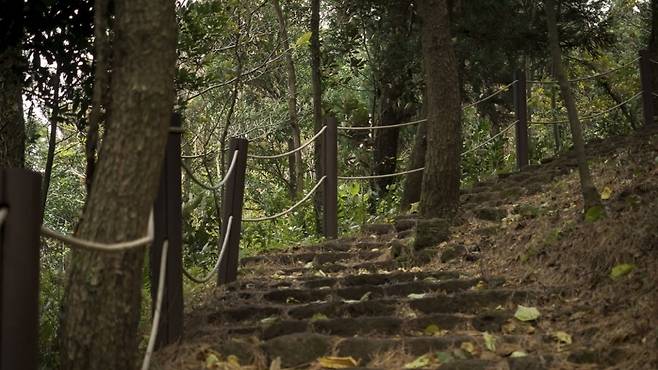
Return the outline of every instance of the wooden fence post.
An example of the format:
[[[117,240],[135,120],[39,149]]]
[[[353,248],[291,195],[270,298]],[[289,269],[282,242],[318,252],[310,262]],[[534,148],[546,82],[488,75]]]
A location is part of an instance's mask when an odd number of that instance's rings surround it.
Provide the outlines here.
[[[323,173],[326,178],[324,184],[324,190],[323,194],[324,204],[324,218],[323,227],[324,234],[327,239],[336,239],[338,235],[337,218],[337,201],[338,203],[337,189],[337,122],[335,118],[331,117],[326,120],[327,128],[324,137],[324,154]]]
[[[0,230],[0,370],[36,370],[38,365],[39,281],[39,255],[41,212],[40,208],[41,176],[36,173],[22,169],[1,169],[0,174],[0,205],[8,208],[8,214]]]
[[[181,118],[179,114],[173,114],[171,120],[171,130],[168,137],[158,193],[154,206],[154,242],[150,249],[150,269],[152,309],[155,309],[163,241],[168,240],[168,248],[164,292],[157,338],[156,343],[156,350],[175,342],[181,338],[183,333],[183,303],[182,280],[182,236],[181,185]]]
[[[514,74],[514,78],[517,82],[514,86],[514,101],[516,120],[516,142],[517,164],[519,170],[521,170],[528,166],[529,162],[528,128],[527,93],[527,80],[525,71],[517,70]]]
[[[245,182],[245,176],[247,160],[248,140],[239,138],[231,138],[229,142],[228,155],[228,162],[230,163],[236,150],[238,151],[238,155],[235,168],[231,176],[226,182],[224,186],[224,195],[222,224],[220,238],[224,238],[228,227],[229,217],[233,217],[232,224],[226,251],[219,269],[218,278],[218,284],[226,284],[236,280],[239,260],[239,246],[241,234],[242,211],[244,198]]]
[[[654,124],[654,104],[653,106],[654,99],[653,76],[651,56],[650,52],[647,50],[640,50],[639,54],[640,58],[640,74],[642,94],[643,115],[645,126],[649,126]]]

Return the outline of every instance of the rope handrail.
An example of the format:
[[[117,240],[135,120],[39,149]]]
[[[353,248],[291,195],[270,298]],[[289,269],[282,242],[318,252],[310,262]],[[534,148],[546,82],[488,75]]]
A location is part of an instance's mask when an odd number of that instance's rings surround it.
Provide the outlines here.
[[[395,173],[389,174],[380,175],[360,176],[338,176],[338,179],[343,180],[366,180],[377,179],[400,176],[423,171],[425,167],[414,169]],[[519,121],[517,120],[509,125],[498,133],[490,138],[465,152],[461,154],[463,156],[477,150],[506,132],[517,124]]]
[[[505,128],[496,134],[496,135],[492,136],[488,139],[474,147],[462,153],[461,155],[464,156],[481,148],[485,145],[491,142],[495,139],[511,129],[513,127],[520,121],[516,120]]]
[[[183,162],[181,162],[182,167],[191,179],[198,185],[206,190],[213,191],[213,192],[219,190],[226,182],[231,176],[236,166],[239,150],[236,149],[234,152],[231,163],[225,177],[216,185],[212,186],[205,184],[199,179],[195,176],[189,167]]]
[[[366,127],[354,126],[338,126],[337,128],[338,130],[353,131],[361,131],[374,130],[401,127],[413,125],[426,122],[428,119],[422,119],[403,123],[388,125],[380,126],[370,126]]]
[[[581,77],[567,80],[569,83],[580,82],[594,79],[605,76],[626,68],[632,65],[637,62],[641,58],[636,58],[629,62],[617,67],[604,72],[588,76]],[[558,81],[550,80],[545,81],[539,80],[529,80],[528,83],[535,84],[558,84]]]
[[[196,283],[201,284],[208,282],[218,271],[221,264],[224,258],[226,251],[232,227],[233,220],[233,216],[229,216],[227,227],[223,241],[218,259],[212,270],[203,278],[197,278],[195,277],[183,267],[182,270],[183,274],[190,280]]]
[[[293,211],[310,198],[324,181],[326,180],[327,176],[323,176],[313,188],[298,202],[288,209],[279,213],[270,216],[266,216],[257,218],[243,218],[242,221],[247,222],[256,222],[272,220],[280,217],[290,213]]]
[[[363,180],[378,179],[392,177],[400,176],[417,172],[423,171],[424,167],[419,168],[400,172],[396,173],[379,175],[361,176],[338,176],[338,180]]]
[[[516,80],[515,80],[514,81],[499,89],[490,95],[474,102],[466,105],[461,108],[465,109],[473,107],[478,105],[493,98],[494,97],[506,91],[520,81]]]
[[[50,229],[45,226],[41,226],[41,233],[43,236],[58,240],[68,245],[73,248],[83,250],[90,250],[102,252],[112,252],[125,251],[150,244],[154,238],[154,230],[153,213],[152,211],[148,219],[147,236],[130,241],[115,243],[102,243],[86,240],[71,236],[65,235]]]
[[[305,143],[301,145],[297,148],[287,152],[279,154],[273,155],[254,155],[252,154],[248,155],[248,158],[259,159],[276,159],[288,156],[302,150],[311,144],[327,130],[327,126],[325,125],[312,137]]]
[[[163,300],[166,271],[168,248],[168,240],[164,240],[162,248],[160,266],[158,281],[158,288],[156,298],[156,302],[148,344],[142,364],[141,370],[148,370],[150,366],[150,361],[153,353],[158,332]]]
[[[600,112],[587,116],[580,118],[580,121],[588,121],[595,118],[602,116],[640,97],[644,92],[639,92],[630,98],[610,108]],[[555,125],[560,124],[569,123],[569,120],[558,120],[556,121],[540,121],[530,122],[530,124],[541,125]]]

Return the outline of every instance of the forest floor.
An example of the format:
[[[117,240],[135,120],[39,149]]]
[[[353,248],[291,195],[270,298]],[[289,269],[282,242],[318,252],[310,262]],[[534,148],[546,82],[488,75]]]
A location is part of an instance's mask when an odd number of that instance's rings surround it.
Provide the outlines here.
[[[461,214],[448,242],[417,252],[412,248],[414,217],[400,217],[394,225],[367,225],[359,236],[242,259],[241,275],[236,283],[210,291],[187,307],[185,340],[158,353],[154,369],[319,369],[323,368],[414,369],[658,369],[658,132],[645,129],[627,137],[615,137],[587,145],[592,172],[603,199],[607,216],[594,221],[584,220],[575,159],[572,152],[523,171],[495,178],[463,191]]]

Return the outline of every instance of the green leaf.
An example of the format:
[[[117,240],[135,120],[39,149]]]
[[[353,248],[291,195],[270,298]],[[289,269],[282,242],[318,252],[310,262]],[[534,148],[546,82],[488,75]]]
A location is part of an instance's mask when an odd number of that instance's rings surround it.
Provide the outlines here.
[[[429,324],[424,330],[424,334],[428,336],[441,336],[447,333],[447,331],[446,330],[442,330],[439,326],[434,324]]]
[[[310,320],[311,322],[320,321],[329,320],[329,319],[325,314],[319,313],[317,313],[313,315]]]
[[[484,332],[483,335],[485,346],[489,351],[494,352],[496,351],[496,338],[495,336],[488,333],[489,332]]]
[[[303,34],[296,40],[295,44],[295,48],[304,47],[309,45],[312,34],[310,31]]]
[[[426,367],[430,365],[431,363],[431,359],[428,355],[424,355],[419,357],[413,361],[404,365],[404,369],[417,369]]]
[[[603,218],[605,218],[605,211],[602,205],[598,205],[588,209],[585,214],[585,221],[591,223],[595,222]]]
[[[627,275],[633,271],[633,270],[637,267],[633,264],[623,263],[625,264],[619,264],[613,267],[611,271],[610,276],[613,280],[617,280]]]
[[[534,307],[527,307],[520,305],[518,305],[517,309],[514,315],[515,318],[521,321],[533,321],[539,318],[541,315],[538,309]]]
[[[559,342],[567,345],[572,344],[572,339],[571,335],[563,331],[557,331],[553,333],[553,337]]]
[[[454,361],[454,358],[452,354],[447,352],[437,352],[436,355],[436,357],[439,363],[442,364],[446,364],[451,362]]]

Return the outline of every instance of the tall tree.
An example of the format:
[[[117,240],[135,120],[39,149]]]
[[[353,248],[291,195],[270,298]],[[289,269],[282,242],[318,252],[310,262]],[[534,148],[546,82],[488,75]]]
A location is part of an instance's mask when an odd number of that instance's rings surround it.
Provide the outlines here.
[[[593,182],[586,156],[584,139],[575,101],[572,93],[570,84],[563,65],[557,25],[556,4],[555,0],[545,0],[545,6],[546,18],[549,40],[549,47],[555,73],[557,79],[560,87],[560,91],[566,107],[577,160],[580,179],[581,189],[584,201],[585,211],[593,207],[601,205],[600,196]]]
[[[312,90],[313,112],[314,132],[318,132],[322,127],[323,123],[322,100],[321,61],[320,38],[320,0],[311,0],[311,18],[310,22],[311,36],[310,42],[311,64],[311,84]],[[316,218],[316,228],[318,231],[323,229],[321,221],[323,191],[321,186],[315,194],[314,201],[314,207]],[[321,162],[322,154],[321,156],[322,145],[314,145],[314,164],[316,176],[318,180],[322,177],[322,170],[323,166]]]
[[[0,44],[0,168],[11,167],[19,168],[24,166],[25,158],[25,127],[23,113],[23,102],[22,98],[25,66],[23,55],[24,22],[23,1],[17,0],[1,0],[0,5],[1,10],[0,17],[0,33],[2,37]]]
[[[460,159],[462,142],[460,89],[457,62],[452,41],[447,0],[419,0],[419,8],[422,19],[422,46],[424,63],[427,104],[427,146],[420,204],[422,217],[452,219],[455,215],[459,205],[460,173]]]
[[[279,25],[281,42],[284,49],[287,81],[287,99],[289,123],[291,132],[291,137],[288,141],[288,147],[290,151],[297,148],[301,145],[301,133],[297,111],[297,80],[295,67],[291,48],[290,47],[287,21],[279,0],[272,0]],[[299,192],[303,190],[304,175],[301,151],[290,155],[289,161],[290,187],[291,198],[297,199]]]
[[[649,52],[653,59],[658,60],[658,0],[651,0],[650,5],[651,17],[650,36],[648,48]],[[654,87],[654,91],[656,91],[656,86],[658,86],[658,64],[652,62],[652,86]],[[658,106],[658,97],[654,96],[654,106]]]
[[[176,20],[173,0],[115,0],[114,5],[111,81],[109,106],[112,112],[93,181],[93,191],[90,195],[77,235],[84,239],[108,243],[131,240],[144,236],[150,211],[156,194],[164,147],[174,100],[174,75],[176,55]],[[134,369],[138,345],[137,325],[139,320],[144,252],[142,248],[126,252],[104,253],[74,250],[65,293],[61,334],[61,365],[63,369]]]

